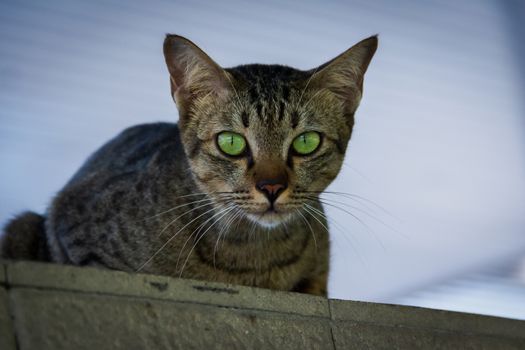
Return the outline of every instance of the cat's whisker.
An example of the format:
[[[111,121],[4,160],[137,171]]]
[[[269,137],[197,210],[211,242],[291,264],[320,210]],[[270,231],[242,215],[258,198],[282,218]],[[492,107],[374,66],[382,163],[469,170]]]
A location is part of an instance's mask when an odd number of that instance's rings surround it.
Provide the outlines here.
[[[305,216],[301,213],[300,209],[296,209],[296,212],[300,215],[302,219],[307,225],[311,233],[314,240],[315,249],[316,251],[316,256],[318,250],[316,237],[314,232],[313,229]]]
[[[159,237],[176,221],[182,217],[190,213],[203,207],[215,204],[215,202],[217,202],[232,199],[226,196],[224,194],[223,197],[219,198],[214,199],[216,200],[210,199],[207,200],[209,201],[202,205],[197,206],[179,215],[169,222],[161,231],[157,236],[158,237]]]
[[[237,220],[237,222],[235,222],[234,221],[235,225],[233,229],[231,227],[229,231],[230,232],[238,232],[240,220]],[[241,212],[241,214],[244,214],[242,212]],[[242,215],[241,215],[242,218],[243,215]],[[228,233],[227,231],[226,234]],[[233,223],[231,224],[233,225]]]
[[[351,205],[347,203],[331,199],[326,198],[322,198],[318,201],[327,205],[333,206],[336,207],[334,205],[330,204],[330,202],[339,204],[352,209],[358,211],[387,228],[392,231],[405,237],[407,236],[402,232],[396,229],[392,226],[388,224],[387,223],[376,216],[371,214],[364,210],[358,207]],[[351,213],[350,213],[349,214],[353,216],[355,215]],[[344,209],[338,208],[342,211]],[[356,216],[354,218],[358,219]]]
[[[322,198],[325,202],[329,201],[331,202],[340,204],[352,209],[360,212],[387,228],[391,231],[396,233],[406,238],[408,237],[406,234],[400,231],[393,226],[380,219],[380,218],[375,215],[371,214],[365,210],[362,209],[353,205],[347,203],[326,198]]]
[[[163,244],[153,255],[136,270],[136,272],[139,272],[158,255],[175,237],[187,227],[197,220],[201,217],[215,210],[214,208],[213,208],[206,211],[198,216],[187,223],[182,227]]]
[[[343,235],[350,245],[353,246],[346,234],[346,230],[344,226],[334,219],[330,219],[320,210],[306,203],[304,203],[304,209],[306,209],[312,212],[325,220],[329,223],[333,224]],[[327,231],[327,228],[324,224],[323,226]],[[315,219],[315,215],[311,215],[314,217]]]
[[[360,195],[345,192],[335,191],[305,191],[303,192],[310,193],[315,193],[319,195],[322,194],[332,195],[336,195],[344,197],[355,200],[361,200],[366,202],[372,205],[380,210],[386,214],[398,220],[401,220],[395,216],[385,208],[377,203],[367,198]]]
[[[329,201],[335,203],[341,204],[353,209],[355,209],[375,219],[377,218],[365,210],[368,210],[373,213],[375,213],[375,211],[361,202],[357,201],[353,198],[349,198],[343,197],[343,199],[350,199],[354,200],[354,203],[361,205],[366,209],[362,208],[345,202],[333,199],[334,198],[325,197],[321,195],[319,198],[322,200]]]
[[[200,241],[213,226],[232,210],[236,209],[234,208],[236,207],[232,206],[222,211],[222,215],[217,218],[198,238],[195,242],[187,255],[187,256],[182,266],[179,277],[182,277],[184,269],[193,251]],[[198,236],[200,231],[195,234]],[[177,267],[178,265],[178,260],[176,265]],[[215,215],[211,217],[215,217]],[[193,234],[189,236],[191,237]]]
[[[315,213],[319,216],[324,219],[328,222],[331,222],[338,227],[341,231],[342,232],[344,232],[344,227],[338,222],[333,219],[331,221],[324,212],[306,203],[304,203],[304,206]],[[319,200],[317,199],[315,200],[311,200],[314,202],[319,202]]]
[[[252,221],[251,228],[248,235],[249,239],[252,240],[252,238],[254,235],[255,229],[256,229],[258,224],[254,221]]]
[[[337,221],[333,220],[328,220],[325,214],[318,210],[312,211],[313,207],[305,203],[303,207],[307,213],[317,221],[322,224],[322,226],[327,230],[326,226],[321,223],[317,218],[316,215],[320,216],[326,220],[331,222],[336,227],[339,232],[341,232],[342,236],[346,241],[349,245],[352,250],[356,255],[363,265],[363,266],[367,266],[359,252],[354,245],[350,239],[351,235],[348,235],[344,228]]]
[[[318,191],[303,191],[307,193],[312,193],[316,195],[315,197],[305,196],[311,200],[320,201],[325,204],[337,208],[342,211],[345,210],[329,203],[337,203],[362,213],[373,220],[404,238],[408,240],[409,236],[407,234],[397,229],[377,216],[370,213],[363,209],[347,203],[324,197],[325,194],[328,195],[338,196],[343,198],[352,200],[363,206],[368,210],[374,213],[378,212],[366,204],[367,203],[373,205],[383,213],[390,217],[400,221],[400,219],[395,216],[378,204],[364,197],[349,193],[328,191],[324,192]],[[375,236],[374,231],[369,228],[362,220],[352,213],[348,213],[367,228],[367,230]],[[377,237],[376,240],[380,241]],[[322,195],[323,197],[317,197]]]
[[[202,222],[191,232],[181,248],[180,247],[179,253],[177,258],[177,262],[175,266],[175,271],[179,265],[180,260],[184,249],[188,243],[192,238],[194,234],[199,234],[206,225],[206,224],[225,211],[233,207],[233,205],[230,205],[225,208],[220,209],[219,211],[214,213],[208,218]]]
[[[204,196],[209,195],[215,193],[213,192],[195,192],[193,193],[184,195],[176,196],[172,198],[170,197],[172,200],[184,198],[196,196]]]
[[[148,220],[165,214],[182,207],[202,202],[207,201],[208,201],[212,202],[214,199],[208,197],[208,198],[201,199],[182,204],[169,209],[149,217],[142,219],[143,221]],[[230,192],[211,192],[207,193],[203,192],[200,193],[195,193],[179,196],[173,197],[172,200],[181,199],[181,198],[197,196],[211,196],[215,194],[221,195],[220,199],[230,199],[224,197]]]
[[[318,201],[322,203],[322,204],[330,206],[340,210],[347,214],[351,216],[357,221],[373,236],[383,249],[385,251],[387,250],[386,249],[382,242],[371,228],[361,219],[356,215],[344,209],[339,207],[339,206],[328,203],[326,201],[320,200]]]
[[[373,184],[373,182],[370,178],[365,175],[360,171],[355,168],[344,162],[342,164],[343,167],[347,168],[352,171],[356,173],[362,179],[370,184]]]
[[[235,204],[235,209],[233,213],[229,213],[230,217],[228,217],[228,219],[222,221],[224,222],[220,230],[219,231],[218,236],[219,236],[216,242],[214,249],[214,266],[215,264],[215,258],[216,252],[220,249],[219,245],[220,243],[220,239],[223,238],[223,242],[227,234],[227,233],[231,231],[230,228],[233,223],[239,218],[243,217],[243,212],[242,208]]]
[[[238,223],[239,222],[238,220],[243,218],[243,214],[244,216],[242,209],[239,208],[237,212],[234,215],[231,221],[229,222],[228,223],[223,232],[221,233],[222,238],[222,242],[224,245],[224,242],[228,233],[231,231],[230,229],[233,224],[237,222]],[[220,239],[221,237],[219,237],[219,239],[217,249],[218,251],[220,248]]]
[[[179,255],[177,259],[176,265],[176,269],[178,267],[182,252],[184,251],[184,249],[189,241],[190,241],[194,234],[199,233],[205,226],[205,225],[216,217],[220,215],[224,212],[234,207],[235,206],[231,204],[226,207],[221,209],[213,214],[203,222],[196,227],[190,234],[181,248],[179,252]]]
[[[216,267],[216,254],[218,250],[218,246],[221,238],[225,230],[227,230],[231,224],[236,218],[242,214],[242,210],[238,208],[237,209],[228,219],[221,229],[218,234],[218,237],[216,242],[214,246],[213,255],[213,263],[215,269]]]
[[[318,201],[323,204],[340,210],[345,213],[349,215],[361,224],[366,230],[369,234],[371,234],[381,247],[383,251],[387,251],[383,243],[379,238],[375,232],[370,227],[366,222],[353,213],[338,206],[330,203],[322,199],[317,198],[314,200]]]
[[[305,86],[301,92],[300,97],[298,101],[297,105],[300,106],[303,96],[309,85],[314,76],[316,75],[319,68],[320,67],[316,67],[314,71],[310,77],[305,85]]]
[[[171,208],[167,210],[154,215],[143,219],[141,220],[149,220],[163,215],[173,211],[179,208],[180,208],[191,205],[204,202],[206,201],[210,202],[213,201],[213,200],[209,198],[204,198],[206,199],[202,199],[194,201],[193,201],[176,206]]]
[[[161,230],[157,236],[158,238],[174,223],[179,219],[184,216],[194,211],[207,206],[213,205],[214,203],[215,202],[211,201],[204,204],[199,205],[191,209],[184,212],[173,219]]]
[[[383,212],[382,210],[380,211],[376,206],[372,206],[369,202],[367,202],[356,197],[348,196],[344,196],[340,194],[328,193],[321,193],[317,196],[320,198],[328,199],[332,201],[334,197],[337,198],[348,200],[350,200],[355,203],[370,211],[370,212],[377,213]]]
[[[323,219],[327,220],[327,218],[325,214],[319,211],[315,208],[306,203],[303,204],[304,209],[310,212],[311,211],[315,213],[316,211]],[[325,232],[329,233],[328,227],[320,220],[315,216],[311,216],[327,231]]]

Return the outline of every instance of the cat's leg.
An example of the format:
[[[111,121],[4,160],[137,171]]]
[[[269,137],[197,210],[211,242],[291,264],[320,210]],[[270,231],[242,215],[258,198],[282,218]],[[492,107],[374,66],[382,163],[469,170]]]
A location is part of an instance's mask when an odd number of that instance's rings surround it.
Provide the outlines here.
[[[303,279],[296,284],[292,290],[294,292],[309,294],[326,297],[327,295],[327,289],[328,275],[327,271],[317,275],[313,277]]]

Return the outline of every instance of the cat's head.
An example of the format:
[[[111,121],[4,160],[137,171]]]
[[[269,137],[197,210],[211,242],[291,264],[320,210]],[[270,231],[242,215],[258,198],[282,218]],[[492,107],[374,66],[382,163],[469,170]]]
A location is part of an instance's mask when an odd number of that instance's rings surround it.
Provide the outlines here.
[[[171,79],[171,92],[179,110],[181,136],[195,180],[202,191],[208,193],[222,208],[236,208],[249,218],[265,226],[275,226],[293,216],[329,185],[339,172],[352,131],[354,115],[362,95],[364,74],[377,48],[377,37],[373,36],[360,42],[332,60],[312,70],[303,71],[280,65],[246,65],[224,69],[217,64],[191,41],[177,35],[167,35],[164,44],[164,52]]]

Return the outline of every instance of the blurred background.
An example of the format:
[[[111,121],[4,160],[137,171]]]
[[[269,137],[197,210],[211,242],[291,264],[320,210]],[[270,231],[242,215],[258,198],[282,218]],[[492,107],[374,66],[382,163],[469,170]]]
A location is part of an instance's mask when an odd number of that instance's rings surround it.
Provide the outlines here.
[[[140,123],[178,120],[176,108],[170,97],[168,79],[161,48],[165,32],[187,36],[224,67],[247,63],[280,63],[307,70],[325,62],[367,36],[380,33],[380,47],[367,73],[363,98],[343,171],[329,190],[353,193],[363,198],[354,200],[327,194],[336,207],[326,207],[331,221],[333,255],[329,292],[331,298],[396,303],[525,319],[525,35],[524,31],[525,7],[521,1],[301,1],[112,1],[0,1],[0,221],[2,225],[15,214],[25,209],[43,212],[53,195],[62,187],[91,152],[126,127]]]

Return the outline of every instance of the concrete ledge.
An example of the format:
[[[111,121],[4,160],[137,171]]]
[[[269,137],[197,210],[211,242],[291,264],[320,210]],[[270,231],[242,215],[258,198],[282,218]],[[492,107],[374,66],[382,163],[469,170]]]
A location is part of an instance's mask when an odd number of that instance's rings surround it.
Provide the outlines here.
[[[0,287],[0,349],[4,349],[8,350],[15,349],[15,342],[14,331],[12,325],[9,311],[8,306],[8,295],[5,288]]]
[[[360,302],[353,302],[338,300],[330,300],[331,315],[335,321],[348,321],[352,323],[359,323],[376,324],[380,326],[392,326],[433,330],[440,332],[452,332],[459,331],[463,333],[513,337],[525,337],[525,322],[502,318],[439,310],[431,310],[423,308],[395,305]]]
[[[428,348],[525,349],[525,321],[401,306],[325,299],[306,295],[215,283],[68,266],[27,262],[5,262],[0,270],[0,349],[200,349],[204,348],[233,349],[280,349],[287,348],[310,349],[387,349]]]
[[[7,265],[7,276],[9,285],[15,287],[36,287],[46,289],[55,289],[122,296],[128,296],[184,302],[188,302],[249,309],[272,311],[310,316],[329,317],[328,300],[324,298],[294,293],[283,293],[265,289],[253,288],[199,281],[171,278],[160,276],[141,274],[134,274],[116,271],[68,266],[59,266],[52,264],[42,264],[26,262],[14,262]]]

